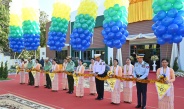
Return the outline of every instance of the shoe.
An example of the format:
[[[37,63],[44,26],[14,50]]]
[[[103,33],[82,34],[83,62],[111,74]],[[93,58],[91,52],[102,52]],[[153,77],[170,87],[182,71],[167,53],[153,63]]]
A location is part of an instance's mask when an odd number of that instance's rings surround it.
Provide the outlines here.
[[[68,89],[64,89],[62,90],[66,90]]]
[[[51,89],[51,87],[48,87],[48,89]]]
[[[141,105],[138,105],[134,108],[141,108]]]
[[[44,86],[46,86],[45,84]]]
[[[52,90],[52,92],[59,92],[56,90]]]
[[[39,88],[39,86],[35,86],[35,88]]]
[[[96,100],[100,99],[98,98],[98,97],[94,99]]]
[[[91,92],[89,95],[93,95]]]
[[[70,91],[69,91],[65,93],[70,93]]]
[[[98,100],[103,100],[103,98],[98,98]]]
[[[71,94],[73,94],[73,92],[68,93]]]
[[[114,104],[112,101],[111,104]]]
[[[48,86],[45,86],[45,88],[48,88]]]
[[[142,107],[142,109],[146,109],[146,107]]]
[[[80,96],[81,99],[83,96]]]

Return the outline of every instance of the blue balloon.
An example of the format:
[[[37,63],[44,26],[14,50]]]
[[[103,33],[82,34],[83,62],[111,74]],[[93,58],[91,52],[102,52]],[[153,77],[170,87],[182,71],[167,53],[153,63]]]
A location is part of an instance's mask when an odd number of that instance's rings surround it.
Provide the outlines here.
[[[89,35],[90,34],[89,30],[85,30],[84,33],[85,35]]]
[[[158,26],[154,23],[152,26],[152,30],[154,31],[157,27]]]
[[[124,28],[120,28],[119,33],[120,31],[123,35],[125,31],[125,29]]]
[[[157,15],[158,19],[161,20],[166,17],[166,12],[162,10],[158,12]]]
[[[82,40],[82,44],[84,47],[87,43],[87,41],[86,40]]]
[[[60,37],[64,36],[63,35],[62,32],[57,32],[57,36]]]
[[[112,21],[109,23],[109,27],[114,27],[112,26],[116,25],[116,22]]]
[[[112,32],[116,33],[117,32],[119,31],[119,27],[117,26],[113,26],[112,28]]]
[[[166,43],[165,40],[161,39],[163,38],[158,38],[157,41],[158,44],[162,45]]]
[[[177,17],[178,16],[184,16],[184,10],[182,10],[178,11]]]
[[[126,29],[124,32],[124,34],[127,38],[129,34],[129,33]]]
[[[120,39],[121,44],[125,44],[126,42],[126,36],[123,35]]]
[[[172,24],[172,23],[174,19],[175,18],[167,17],[162,20],[162,24],[165,26],[167,26],[171,24]]]
[[[107,44],[107,40],[105,39],[104,38],[103,43]]]
[[[168,33],[172,33],[171,34],[178,32],[179,28],[177,24],[172,24],[168,26]]]
[[[120,32],[117,32],[115,36],[117,36],[114,38],[119,39],[124,35]]]
[[[118,26],[120,28],[122,28],[123,24],[123,23],[124,22],[118,21],[116,22],[116,26]]]
[[[85,38],[85,34],[80,34],[80,38],[83,39]]]
[[[73,32],[71,33],[77,33],[79,31],[77,29],[73,29]]]
[[[92,40],[91,39],[91,37],[90,36],[86,36],[85,40],[86,39],[88,41]]]
[[[111,47],[109,46],[113,46],[113,45],[112,41],[107,41],[106,45],[107,43],[107,46]]]
[[[184,25],[182,25],[179,27],[179,31],[178,34],[183,36],[184,38]]]
[[[115,37],[115,34],[112,32],[111,31],[108,35],[108,39],[111,40]]]
[[[104,29],[103,29],[101,33],[103,36],[107,34],[106,33]]]
[[[172,39],[172,35],[170,34],[165,34],[161,37],[165,40],[168,41]]]
[[[79,36],[79,34],[78,33],[74,33],[74,38],[78,38]]]
[[[173,42],[176,43],[180,43],[181,42],[183,37],[180,35],[181,36],[177,35],[179,36],[174,36],[173,38]]]
[[[80,44],[79,45],[78,43],[77,48],[79,51],[82,47],[82,45]]]
[[[108,33],[112,31],[111,30],[108,26],[106,29],[105,27],[105,31],[108,35]]]
[[[178,16],[174,19],[174,23],[178,25],[180,25],[184,23],[184,20],[182,16]]]
[[[82,28],[78,28],[78,33],[83,33],[83,29]]]
[[[160,19],[156,16],[158,15],[155,15],[152,20],[154,22],[158,21]]]
[[[173,18],[175,18],[178,13],[178,10],[173,8],[174,9],[170,9],[167,13],[167,16]]]
[[[103,23],[103,28],[107,28],[108,26],[108,24],[106,22],[104,25]]]
[[[156,31],[160,34],[164,34],[166,31],[166,27],[161,25],[159,25],[156,29]]]
[[[169,44],[173,44],[173,40],[169,40],[168,42]]]

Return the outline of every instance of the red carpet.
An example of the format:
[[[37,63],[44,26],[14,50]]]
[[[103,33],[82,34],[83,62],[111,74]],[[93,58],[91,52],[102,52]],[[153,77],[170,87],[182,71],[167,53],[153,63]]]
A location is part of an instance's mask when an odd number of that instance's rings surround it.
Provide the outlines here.
[[[59,92],[51,92],[51,90],[47,89],[46,89],[42,86],[38,88],[34,88],[33,86],[28,86],[27,84],[23,85],[19,85],[19,75],[15,76],[16,75],[12,75],[8,77],[12,79],[13,80],[8,81],[4,81],[0,82],[0,94],[2,94],[11,93],[37,102],[40,103],[59,109],[95,109],[114,109],[112,108],[119,109],[135,109],[137,99],[136,98],[136,89],[134,86],[133,91],[133,103],[131,104],[126,104],[122,102],[120,105],[113,105],[109,103],[111,103],[110,96],[111,98],[110,92],[105,92],[105,96],[104,100],[100,101],[96,101],[95,98],[97,96],[90,96],[89,94],[89,90],[85,88],[85,95],[83,98],[79,98],[75,97],[75,94],[70,95],[66,93],[66,91],[61,90],[61,85],[63,84],[60,84],[60,88]],[[176,80],[174,84],[175,88],[175,109],[182,109],[183,105],[181,104],[184,103],[184,78],[176,78]],[[147,109],[157,109],[157,104],[158,100],[156,91],[155,86],[154,84],[149,84],[148,86],[147,105]],[[150,73],[149,78],[155,79],[155,75],[154,73]],[[120,98],[123,99],[123,96]]]

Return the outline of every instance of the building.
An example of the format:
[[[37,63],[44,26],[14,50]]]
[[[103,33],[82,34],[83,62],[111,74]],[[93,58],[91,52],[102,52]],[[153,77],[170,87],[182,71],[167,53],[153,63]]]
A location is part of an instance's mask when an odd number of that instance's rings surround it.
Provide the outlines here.
[[[153,15],[151,7],[152,3],[153,0],[149,0],[145,1],[143,0],[139,0],[139,2],[136,2],[136,0],[134,0],[134,2],[130,4],[129,11],[129,15],[128,22],[129,20],[128,30],[130,34],[127,39],[126,43],[122,47],[122,55],[123,63],[125,63],[126,57],[131,56],[136,57],[134,56],[138,53],[142,53],[146,54],[145,58],[146,62],[148,62],[151,67],[153,63],[150,59],[152,55],[157,55],[160,59],[165,57],[169,59],[171,58],[172,45],[167,44],[163,45],[158,45],[156,41],[156,39],[151,28],[151,27],[153,23],[151,20]],[[75,51],[69,46],[70,34],[72,30],[74,23],[74,18],[76,17],[71,18],[71,21],[69,26],[68,29],[69,30],[67,35],[66,44],[65,48],[60,52],[52,51],[51,52],[47,46],[46,52],[47,51],[46,57],[47,56],[48,57],[55,58],[56,57],[62,60],[68,55],[70,55],[73,57],[77,57],[81,58],[86,62],[88,63],[95,53],[96,54],[102,54],[102,59],[106,61],[106,63],[110,64],[110,58],[116,58],[117,49],[112,49],[108,47],[102,42],[103,38],[101,34],[102,29],[102,23],[104,19],[103,13],[104,9],[103,5],[102,7],[99,8],[99,15],[96,20],[96,24],[95,26],[93,40],[91,45],[89,49],[83,52],[79,52]],[[48,34],[50,25],[50,21],[46,26],[47,28],[46,30]],[[157,62],[157,67],[160,67],[160,61]],[[75,17],[76,12],[75,12],[71,14]]]

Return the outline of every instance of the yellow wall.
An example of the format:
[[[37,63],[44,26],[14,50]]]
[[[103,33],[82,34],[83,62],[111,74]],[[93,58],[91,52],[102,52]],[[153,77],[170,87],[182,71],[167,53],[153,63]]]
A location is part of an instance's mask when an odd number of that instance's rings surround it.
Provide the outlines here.
[[[135,3],[132,3],[129,5],[128,14],[129,12],[128,17],[128,22],[130,23],[146,20],[151,20],[153,16],[152,5],[153,0],[148,0],[144,1]]]

